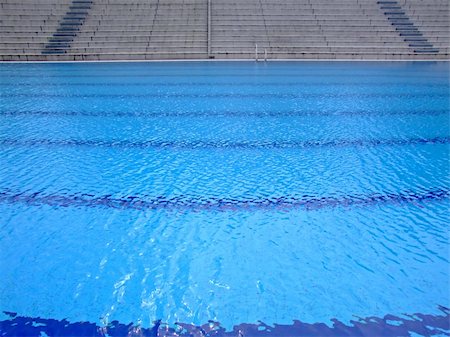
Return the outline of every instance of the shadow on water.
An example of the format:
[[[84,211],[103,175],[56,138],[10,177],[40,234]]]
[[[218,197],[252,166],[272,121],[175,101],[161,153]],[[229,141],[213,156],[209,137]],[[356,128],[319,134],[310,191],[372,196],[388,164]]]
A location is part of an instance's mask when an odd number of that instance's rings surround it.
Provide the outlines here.
[[[3,312],[11,318],[0,322],[0,335],[6,337],[30,337],[51,336],[72,337],[76,336],[83,337],[91,336],[100,337],[211,337],[296,337],[304,336],[313,337],[368,336],[372,337],[383,336],[410,336],[414,334],[422,336],[450,336],[450,309],[442,306],[438,306],[443,315],[435,315],[418,313],[401,317],[388,314],[382,318],[376,317],[359,318],[351,321],[349,326],[336,319],[331,320],[331,326],[324,323],[306,323],[296,320],[290,325],[279,325],[269,326],[261,322],[257,324],[250,324],[244,323],[237,325],[230,331],[225,330],[218,322],[211,321],[201,326],[196,326],[191,324],[177,323],[175,328],[167,326],[159,320],[149,329],[132,324],[125,324],[114,321],[105,327],[101,327],[93,323],[85,322],[77,322],[71,323],[66,320],[61,320],[18,316],[15,312]]]

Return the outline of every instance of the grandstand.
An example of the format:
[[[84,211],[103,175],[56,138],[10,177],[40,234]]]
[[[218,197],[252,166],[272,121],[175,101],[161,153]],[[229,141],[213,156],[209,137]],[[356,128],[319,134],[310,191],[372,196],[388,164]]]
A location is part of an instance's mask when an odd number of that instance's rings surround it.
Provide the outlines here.
[[[287,59],[449,59],[450,45],[449,0],[213,0],[0,0],[0,60],[6,61],[47,60],[138,60],[164,59],[252,59],[256,58]]]

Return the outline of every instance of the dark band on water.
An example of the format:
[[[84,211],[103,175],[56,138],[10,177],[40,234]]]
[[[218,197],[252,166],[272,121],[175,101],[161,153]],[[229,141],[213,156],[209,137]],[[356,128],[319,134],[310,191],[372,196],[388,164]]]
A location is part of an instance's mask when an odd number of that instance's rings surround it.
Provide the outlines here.
[[[392,111],[386,110],[370,111],[366,110],[328,111],[324,110],[314,111],[203,111],[193,111],[189,112],[167,111],[156,112],[150,111],[77,111],[33,110],[5,110],[0,112],[0,116],[19,116],[36,115],[60,117],[71,116],[106,117],[130,117],[149,118],[172,117],[230,117],[285,117],[308,116],[381,116],[412,115],[427,116],[446,115],[450,113],[450,109],[440,109],[432,110],[428,109],[426,110],[406,110]]]
[[[252,140],[244,141],[218,140],[205,141],[201,140],[184,141],[178,140],[153,140],[143,141],[121,140],[96,140],[68,139],[26,139],[8,138],[0,139],[0,146],[74,146],[97,147],[122,148],[155,149],[257,149],[301,149],[316,148],[339,147],[358,147],[381,146],[423,145],[446,144],[450,143],[450,137],[436,137],[432,138],[409,138],[387,139],[344,139],[328,141],[324,140],[287,141],[256,141]]]
[[[95,323],[85,322],[70,322],[66,320],[49,319],[37,317],[23,317],[11,312],[5,312],[9,319],[0,321],[0,331],[2,337],[39,337],[43,336],[78,337],[180,337],[300,337],[304,336],[311,337],[342,337],[346,336],[359,337],[408,337],[412,334],[428,337],[448,335],[450,328],[450,309],[439,305],[440,314],[427,314],[417,313],[400,317],[389,314],[381,318],[377,317],[358,318],[347,324],[336,319],[332,319],[325,323],[307,323],[296,320],[291,324],[275,324],[271,326],[262,323],[252,324],[244,323],[234,326],[232,330],[227,330],[221,326],[219,322],[212,321],[200,326],[184,323],[176,323],[175,327],[171,327],[157,320],[151,328],[146,328],[132,323],[124,324],[117,321],[113,321],[105,326],[99,326]]]
[[[161,196],[139,195],[126,196],[98,195],[83,193],[61,194],[47,194],[43,192],[16,192],[6,189],[0,191],[0,203],[23,203],[29,205],[43,205],[61,207],[95,207],[138,210],[142,211],[147,210],[169,209],[178,210],[216,210],[221,211],[255,209],[295,209],[314,210],[326,208],[364,206],[387,203],[405,204],[410,203],[421,203],[429,201],[450,199],[450,190],[437,188],[424,191],[419,193],[408,191],[397,193],[376,193],[364,195],[359,194],[336,197],[302,196],[277,196],[262,198],[223,198],[182,195],[170,197]]]
[[[448,93],[437,94],[421,93],[356,93],[302,93],[296,94],[284,93],[240,93],[193,94],[173,93],[150,93],[134,94],[130,93],[118,94],[47,94],[31,94],[26,93],[12,94],[0,94],[0,98],[117,98],[121,99],[132,98],[153,98],[162,99],[185,98],[190,99],[209,98],[207,99],[216,98],[239,99],[249,98],[256,99],[270,98],[271,99],[282,99],[335,98],[356,98],[360,99],[365,98],[409,98],[427,98],[431,99],[440,98],[448,98]]]

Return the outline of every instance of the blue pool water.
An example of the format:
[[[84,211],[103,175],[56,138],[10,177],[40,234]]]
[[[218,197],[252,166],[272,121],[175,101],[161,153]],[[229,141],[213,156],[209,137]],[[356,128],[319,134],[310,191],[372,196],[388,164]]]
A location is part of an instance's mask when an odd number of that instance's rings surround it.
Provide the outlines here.
[[[298,319],[305,329],[322,322],[321,329],[335,329],[338,323],[353,328],[358,321],[372,324],[368,335],[410,335],[399,326],[414,326],[415,335],[449,335],[450,294],[449,219],[450,70],[448,62],[336,63],[173,62],[169,63],[29,64],[0,64],[0,311],[0,330],[4,336],[37,334],[40,326],[81,322],[89,322],[97,328],[110,327],[112,321],[143,326],[147,335],[180,322],[194,327],[214,320],[229,332],[239,325],[236,336],[269,335],[275,323],[289,326],[286,331],[275,330],[274,336],[293,336]],[[33,324],[25,324],[17,317],[26,317]],[[364,327],[352,333],[364,335]]]

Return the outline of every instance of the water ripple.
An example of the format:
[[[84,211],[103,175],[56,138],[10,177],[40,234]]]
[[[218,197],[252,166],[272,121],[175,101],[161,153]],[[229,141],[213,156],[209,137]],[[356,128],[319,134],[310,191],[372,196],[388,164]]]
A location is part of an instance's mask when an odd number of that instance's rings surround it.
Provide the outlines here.
[[[236,210],[260,208],[279,208],[283,209],[298,208],[303,208],[307,210],[314,210],[325,208],[360,206],[366,206],[381,203],[414,203],[435,200],[444,200],[449,198],[450,190],[438,188],[417,193],[410,191],[406,191],[399,193],[360,195],[350,195],[338,197],[322,197],[305,195],[300,197],[294,196],[285,196],[261,198],[236,199],[232,198],[198,197],[183,195],[172,197],[157,196],[153,197],[147,195],[141,196],[136,195],[124,197],[114,197],[110,195],[104,195],[98,196],[84,193],[60,194],[46,194],[39,192],[30,193],[24,192],[13,192],[7,189],[0,192],[0,203],[25,203],[29,205],[44,205],[66,207],[103,207],[121,209],[134,209],[138,210],[157,209],[193,209],[202,210],[206,209],[221,210]]]
[[[241,323],[227,331],[219,322],[213,321],[200,325],[178,322],[174,328],[159,320],[155,321],[153,327],[149,328],[142,327],[138,324],[125,324],[115,321],[105,326],[101,326],[88,322],[70,322],[66,320],[59,320],[36,317],[24,317],[12,312],[5,312],[9,319],[0,322],[5,332],[3,336],[33,336],[51,335],[55,333],[66,336],[93,337],[102,337],[106,335],[113,337],[125,336],[134,337],[204,337],[208,336],[225,337],[266,337],[309,336],[313,337],[338,336],[411,336],[411,332],[423,336],[443,336],[450,328],[450,319],[449,309],[443,306],[439,306],[440,314],[433,315],[420,313],[410,314],[401,317],[390,314],[380,317],[356,317],[348,325],[336,319],[331,319],[332,325],[328,326],[324,323],[307,323],[296,320],[291,324],[271,326],[262,322],[255,324]]]
[[[103,111],[93,110],[89,111],[45,110],[5,110],[0,112],[0,116],[24,116],[31,115],[54,116],[82,116],[121,117],[142,117],[146,118],[165,117],[208,117],[213,116],[236,117],[274,117],[297,116],[326,116],[341,115],[345,116],[360,115],[372,116],[408,115],[448,115],[449,109],[429,109],[411,110],[413,109],[395,111],[385,110],[367,111],[369,110],[354,110],[322,110],[310,111],[306,110],[300,111],[243,111],[195,111],[190,112],[182,111],[169,111],[171,112],[159,111]]]
[[[7,146],[78,146],[101,147],[136,148],[177,148],[184,149],[207,148],[218,148],[255,149],[259,148],[268,149],[301,148],[343,147],[350,146],[360,146],[364,147],[371,146],[380,146],[384,145],[388,146],[403,145],[426,144],[449,144],[450,137],[435,137],[433,138],[385,139],[345,139],[329,141],[318,140],[314,141],[233,141],[222,140],[220,141],[173,141],[169,140],[165,141],[156,140],[142,141],[120,140],[89,140],[67,139],[63,140],[49,139],[11,139],[13,138],[0,139],[0,145]]]
[[[135,94],[131,93],[117,94],[98,94],[100,93],[90,94],[86,93],[80,94],[57,94],[47,93],[33,94],[29,93],[7,94],[0,94],[0,98],[87,98],[171,98],[230,98],[240,99],[249,98],[270,98],[274,99],[279,98],[343,98],[347,97],[354,98],[404,98],[447,98],[449,94],[445,93],[440,94],[424,93],[364,93],[354,92],[352,93],[302,93],[298,94],[282,93],[233,93],[199,94],[177,93],[149,93]]]

